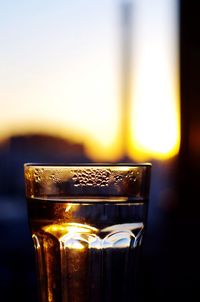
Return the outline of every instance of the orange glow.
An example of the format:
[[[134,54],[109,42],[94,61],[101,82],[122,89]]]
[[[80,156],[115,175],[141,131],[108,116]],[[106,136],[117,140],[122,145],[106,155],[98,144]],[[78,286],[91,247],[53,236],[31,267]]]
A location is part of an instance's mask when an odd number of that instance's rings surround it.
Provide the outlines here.
[[[0,60],[1,66],[0,75],[3,84],[0,90],[1,112],[0,111],[1,127],[0,140],[15,134],[44,133],[58,136],[83,144],[87,154],[93,161],[118,161],[125,155],[135,161],[144,161],[152,158],[161,159],[166,159],[178,153],[180,142],[180,124],[178,64],[177,54],[178,50],[178,0],[141,1],[137,0],[124,2],[134,2],[130,43],[131,47],[130,86],[130,115],[122,118],[121,81],[121,56],[120,58],[122,24],[120,24],[120,6],[118,1],[90,2],[91,9],[85,9],[85,1],[63,2],[62,6],[48,6],[48,13],[38,9],[38,26],[36,24],[30,9],[21,14],[20,7],[16,6],[15,17],[20,19],[16,23],[16,33],[11,31],[13,16],[2,18],[3,43],[4,47],[0,51]],[[122,136],[128,136],[126,150],[127,154],[122,153],[123,147]],[[126,135],[122,132],[122,120],[127,121]],[[55,19],[55,25],[52,21],[52,14]],[[10,13],[9,7],[6,11]]]
[[[179,103],[178,54],[178,33],[177,10],[177,2],[172,0],[166,1],[162,0],[153,5],[152,9],[159,18],[154,18],[152,13],[144,8],[139,13],[138,19],[135,25],[138,30],[135,36],[135,52],[134,69],[133,92],[133,99],[131,113],[131,141],[129,147],[129,154],[138,161],[152,159],[167,159],[177,154],[179,150],[180,140],[180,112]]]
[[[143,83],[142,88],[139,84],[135,91],[135,104],[133,105],[132,116],[132,139],[130,153],[138,160],[145,160],[149,158],[166,159],[172,157],[178,153],[180,142],[180,115],[178,103],[178,96],[176,96],[175,91],[171,91],[170,86],[170,75],[166,75],[166,79],[163,79],[163,83],[160,83],[159,74],[155,76],[157,79],[158,87],[152,88],[153,85],[152,80],[152,72],[148,74],[145,69],[142,77],[145,76],[141,81]]]

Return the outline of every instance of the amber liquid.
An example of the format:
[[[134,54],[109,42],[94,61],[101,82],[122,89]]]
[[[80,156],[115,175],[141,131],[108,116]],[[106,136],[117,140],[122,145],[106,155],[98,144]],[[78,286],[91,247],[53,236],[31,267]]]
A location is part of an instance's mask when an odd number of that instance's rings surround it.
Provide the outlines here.
[[[146,215],[146,210],[147,202],[127,203],[126,202],[120,203],[99,203],[95,202],[91,203],[81,201],[81,203],[75,202],[29,199],[28,204],[31,230],[35,248],[36,262],[38,276],[39,298],[39,302],[132,302],[136,302],[136,286],[138,265]]]

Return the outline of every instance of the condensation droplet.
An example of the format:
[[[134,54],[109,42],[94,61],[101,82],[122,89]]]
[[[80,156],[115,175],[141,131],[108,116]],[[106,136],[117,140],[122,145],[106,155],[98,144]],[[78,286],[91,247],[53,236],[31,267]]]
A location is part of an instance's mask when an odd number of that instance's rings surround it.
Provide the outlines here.
[[[75,181],[74,186],[76,187],[80,186],[80,185],[79,181]]]
[[[38,183],[41,181],[41,177],[39,176],[35,176],[35,182]]]
[[[115,183],[121,182],[122,180],[122,176],[120,175],[116,175],[115,178]]]

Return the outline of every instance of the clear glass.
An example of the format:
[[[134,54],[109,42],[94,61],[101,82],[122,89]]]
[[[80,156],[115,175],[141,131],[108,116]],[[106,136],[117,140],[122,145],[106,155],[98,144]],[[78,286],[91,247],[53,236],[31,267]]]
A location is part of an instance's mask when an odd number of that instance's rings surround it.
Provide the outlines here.
[[[25,172],[26,198],[27,196],[29,221],[33,239],[36,259],[40,302],[97,302],[136,301],[136,290],[138,266],[142,240],[147,219],[148,202],[151,164],[134,165],[130,164],[106,165],[75,165],[69,166],[25,164]]]

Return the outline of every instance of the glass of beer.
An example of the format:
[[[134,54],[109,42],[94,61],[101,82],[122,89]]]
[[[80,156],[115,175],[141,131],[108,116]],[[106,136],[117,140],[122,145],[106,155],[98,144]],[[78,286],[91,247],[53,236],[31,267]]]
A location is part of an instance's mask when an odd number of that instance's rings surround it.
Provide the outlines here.
[[[112,164],[66,165],[25,164],[25,180],[29,222],[35,250],[39,297],[39,302],[135,302],[138,266],[147,218],[151,164]]]

